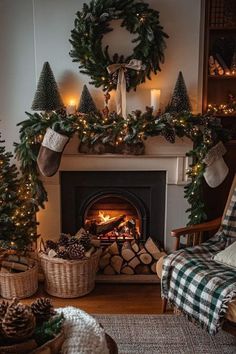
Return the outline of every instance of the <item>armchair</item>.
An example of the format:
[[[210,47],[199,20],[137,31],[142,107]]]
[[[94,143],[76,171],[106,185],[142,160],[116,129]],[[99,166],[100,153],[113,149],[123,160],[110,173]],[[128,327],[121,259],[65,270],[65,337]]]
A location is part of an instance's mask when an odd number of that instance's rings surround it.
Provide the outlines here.
[[[217,219],[197,225],[190,226],[173,230],[172,229],[171,236],[175,238],[175,249],[176,251],[181,249],[181,241],[183,237],[185,240],[184,244],[188,247],[200,245],[203,240],[203,233],[208,232],[213,235],[219,230],[221,226],[227,211],[233,194],[236,189],[236,175],[235,175],[222,218],[221,217]],[[223,329],[228,331],[236,336],[236,297],[229,303],[227,311],[224,317]],[[158,276],[162,279],[163,273],[163,263],[164,257],[158,261],[157,266],[157,272]],[[167,299],[163,297],[162,304],[162,313],[166,312],[167,304]]]

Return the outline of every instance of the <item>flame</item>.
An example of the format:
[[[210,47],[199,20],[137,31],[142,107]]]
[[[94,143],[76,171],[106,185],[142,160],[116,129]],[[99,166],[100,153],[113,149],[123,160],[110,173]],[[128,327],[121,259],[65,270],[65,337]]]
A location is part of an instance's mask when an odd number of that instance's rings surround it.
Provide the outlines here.
[[[111,219],[113,219],[109,216],[111,215],[104,215],[106,214],[102,211],[99,211],[99,217],[101,220],[101,222],[106,222],[110,220]]]

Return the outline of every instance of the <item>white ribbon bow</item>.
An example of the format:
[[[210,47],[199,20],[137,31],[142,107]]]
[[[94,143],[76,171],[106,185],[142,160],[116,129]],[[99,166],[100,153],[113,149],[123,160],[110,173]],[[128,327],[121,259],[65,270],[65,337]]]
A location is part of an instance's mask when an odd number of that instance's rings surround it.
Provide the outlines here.
[[[117,114],[122,115],[125,119],[126,117],[126,87],[125,70],[128,69],[132,69],[137,71],[142,70],[144,70],[145,67],[140,60],[135,59],[131,59],[129,63],[122,63],[112,64],[107,67],[109,74],[113,74],[114,72],[119,71],[118,74],[117,87],[116,98]]]

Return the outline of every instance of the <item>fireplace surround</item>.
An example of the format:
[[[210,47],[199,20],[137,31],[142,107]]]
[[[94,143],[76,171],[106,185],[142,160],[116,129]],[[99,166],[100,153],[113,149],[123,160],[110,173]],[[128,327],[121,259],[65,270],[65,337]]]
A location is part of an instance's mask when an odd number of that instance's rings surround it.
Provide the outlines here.
[[[165,226],[166,180],[166,171],[62,171],[60,174],[61,198],[61,226],[62,232],[74,234],[82,227],[85,227],[86,221],[91,220],[99,213],[107,214],[111,217],[115,217],[124,214],[128,221],[134,220],[138,233],[139,241],[144,242],[150,236],[156,241],[164,246]],[[115,236],[113,233],[110,242],[114,241]],[[111,204],[113,209],[111,211]]]

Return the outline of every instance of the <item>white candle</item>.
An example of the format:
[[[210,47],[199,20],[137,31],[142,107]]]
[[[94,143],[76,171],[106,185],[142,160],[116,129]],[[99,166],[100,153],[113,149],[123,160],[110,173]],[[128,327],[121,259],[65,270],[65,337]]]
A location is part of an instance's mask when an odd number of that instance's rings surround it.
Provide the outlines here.
[[[66,111],[68,115],[73,114],[76,112],[76,107],[75,100],[70,100],[69,103],[66,108]]]
[[[151,106],[153,109],[153,111],[154,113],[159,111],[160,109],[160,100],[161,90],[159,89],[151,89]]]

